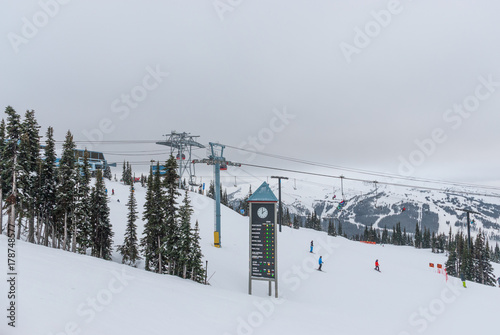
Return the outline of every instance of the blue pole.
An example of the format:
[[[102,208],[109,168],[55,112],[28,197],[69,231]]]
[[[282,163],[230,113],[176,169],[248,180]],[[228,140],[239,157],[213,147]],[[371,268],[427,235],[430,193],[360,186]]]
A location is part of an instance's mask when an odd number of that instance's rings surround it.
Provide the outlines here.
[[[216,204],[215,213],[216,214],[215,221],[215,231],[218,232],[219,241],[218,242],[219,244],[214,246],[219,247],[221,247],[221,221],[220,200],[220,163],[217,161],[214,166],[215,171],[215,202],[216,200],[215,206]],[[217,243],[217,241],[214,242]]]

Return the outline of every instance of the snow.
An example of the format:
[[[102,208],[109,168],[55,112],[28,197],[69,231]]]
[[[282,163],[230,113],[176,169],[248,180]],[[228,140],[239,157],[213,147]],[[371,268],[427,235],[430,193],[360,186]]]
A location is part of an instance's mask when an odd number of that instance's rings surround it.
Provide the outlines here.
[[[500,206],[499,195],[495,192],[487,191],[490,196],[476,195],[469,195],[475,193],[482,194],[486,191],[471,187],[467,188],[457,187],[451,188],[444,186],[441,191],[420,189],[417,187],[437,187],[421,182],[408,182],[416,187],[406,187],[382,184],[383,182],[400,184],[402,181],[381,177],[378,181],[377,190],[373,182],[361,182],[350,180],[344,180],[344,197],[348,201],[343,211],[351,214],[342,218],[344,222],[348,222],[364,230],[364,225],[356,221],[355,215],[351,212],[354,205],[369,198],[378,197],[376,206],[389,208],[390,213],[386,215],[374,214],[374,217],[378,217],[373,223],[373,227],[383,229],[384,225],[380,226],[379,222],[389,215],[396,215],[400,213],[394,210],[393,205],[412,204],[418,208],[420,218],[424,210],[423,205],[429,205],[428,211],[438,215],[439,225],[436,232],[448,234],[451,226],[453,234],[463,230],[466,225],[463,213],[455,208],[467,208],[479,211],[482,215],[474,215],[475,224],[471,230],[471,235],[475,238],[480,228],[488,235],[493,246],[497,243],[492,237],[498,235],[498,222],[499,218],[497,212],[488,212],[488,208]],[[288,208],[290,213],[305,216],[314,210],[323,218],[339,216],[335,212],[337,205],[342,199],[340,180],[308,176],[306,179],[291,178],[282,182],[282,199],[284,206]],[[261,181],[244,178],[237,179],[237,186],[234,186],[234,179],[223,178],[222,186],[227,189],[230,199],[243,199],[248,193],[250,185],[254,191]],[[353,173],[346,176],[355,179],[366,180],[366,175]],[[278,191],[278,183],[270,181],[270,187],[277,195]],[[331,206],[327,209],[318,211],[317,206],[322,202]],[[449,213],[444,209],[453,210],[454,214]],[[456,226],[455,222],[461,222],[462,226]],[[374,199],[371,205],[375,205]]]
[[[155,274],[141,269],[122,265],[120,256],[115,252],[111,262],[87,256],[17,241],[17,321],[15,329],[7,326],[6,314],[8,288],[6,280],[1,280],[0,293],[3,313],[0,334],[52,335],[73,334],[232,334],[389,334],[498,333],[500,326],[497,316],[500,297],[500,289],[467,282],[466,290],[461,282],[430,270],[429,263],[444,264],[447,256],[416,248],[364,244],[306,229],[295,230],[285,227],[278,235],[278,259],[279,299],[267,296],[267,282],[253,281],[253,296],[248,295],[248,219],[227,208],[222,208],[222,248],[213,248],[214,202],[199,194],[189,193],[194,209],[193,224],[197,219],[200,225],[202,250],[208,263],[209,287],[172,276]],[[122,243],[126,224],[126,205],[129,187],[116,182],[107,182],[115,246]],[[137,205],[142,216],[145,189],[136,183]],[[0,256],[6,270],[7,240],[3,234],[0,238]],[[324,258],[323,272],[316,271],[319,254]],[[381,273],[373,271],[375,258],[379,260]],[[315,254],[308,253],[311,239],[315,245]],[[138,220],[138,236],[142,235],[143,223]],[[496,277],[500,276],[500,265],[494,264]]]

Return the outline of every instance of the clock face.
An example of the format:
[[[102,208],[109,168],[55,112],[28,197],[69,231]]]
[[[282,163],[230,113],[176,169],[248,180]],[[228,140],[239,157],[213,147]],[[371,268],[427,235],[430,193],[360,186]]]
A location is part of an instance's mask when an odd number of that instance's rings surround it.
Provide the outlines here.
[[[268,215],[268,211],[265,207],[261,207],[257,210],[257,214],[259,218],[263,219],[267,217]]]

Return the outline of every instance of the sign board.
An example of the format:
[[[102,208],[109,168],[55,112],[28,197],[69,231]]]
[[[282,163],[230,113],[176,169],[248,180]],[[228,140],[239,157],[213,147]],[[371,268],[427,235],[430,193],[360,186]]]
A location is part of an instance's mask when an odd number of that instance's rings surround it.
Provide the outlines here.
[[[272,281],[275,285],[275,296],[278,297],[278,289],[277,252],[277,199],[270,188],[268,184],[264,182],[248,199],[249,209],[249,294],[252,294],[252,280],[261,280],[269,282],[269,295],[271,295],[272,289]]]
[[[276,207],[276,203],[251,203],[251,236],[250,240],[251,256],[251,277],[255,279],[275,279],[276,273],[276,214],[275,216]]]

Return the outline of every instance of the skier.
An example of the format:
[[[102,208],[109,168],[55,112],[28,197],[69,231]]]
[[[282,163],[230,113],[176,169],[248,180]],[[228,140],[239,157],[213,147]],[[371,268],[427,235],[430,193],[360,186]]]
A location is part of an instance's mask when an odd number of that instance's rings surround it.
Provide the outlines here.
[[[378,258],[375,263],[375,270],[380,271],[379,266]]]
[[[467,288],[466,285],[465,279],[465,275],[462,273],[460,273],[460,278],[463,283],[463,287],[466,288]]]
[[[500,276],[499,278],[497,278],[498,283],[499,285],[499,289],[500,287]]]
[[[113,188],[112,191],[112,195],[116,194],[115,193]]]
[[[310,253],[313,253],[313,241],[312,239],[310,246]]]
[[[322,257],[321,255],[319,258],[318,264],[319,262],[319,266],[318,270],[321,271],[323,270],[321,270],[323,262]]]

